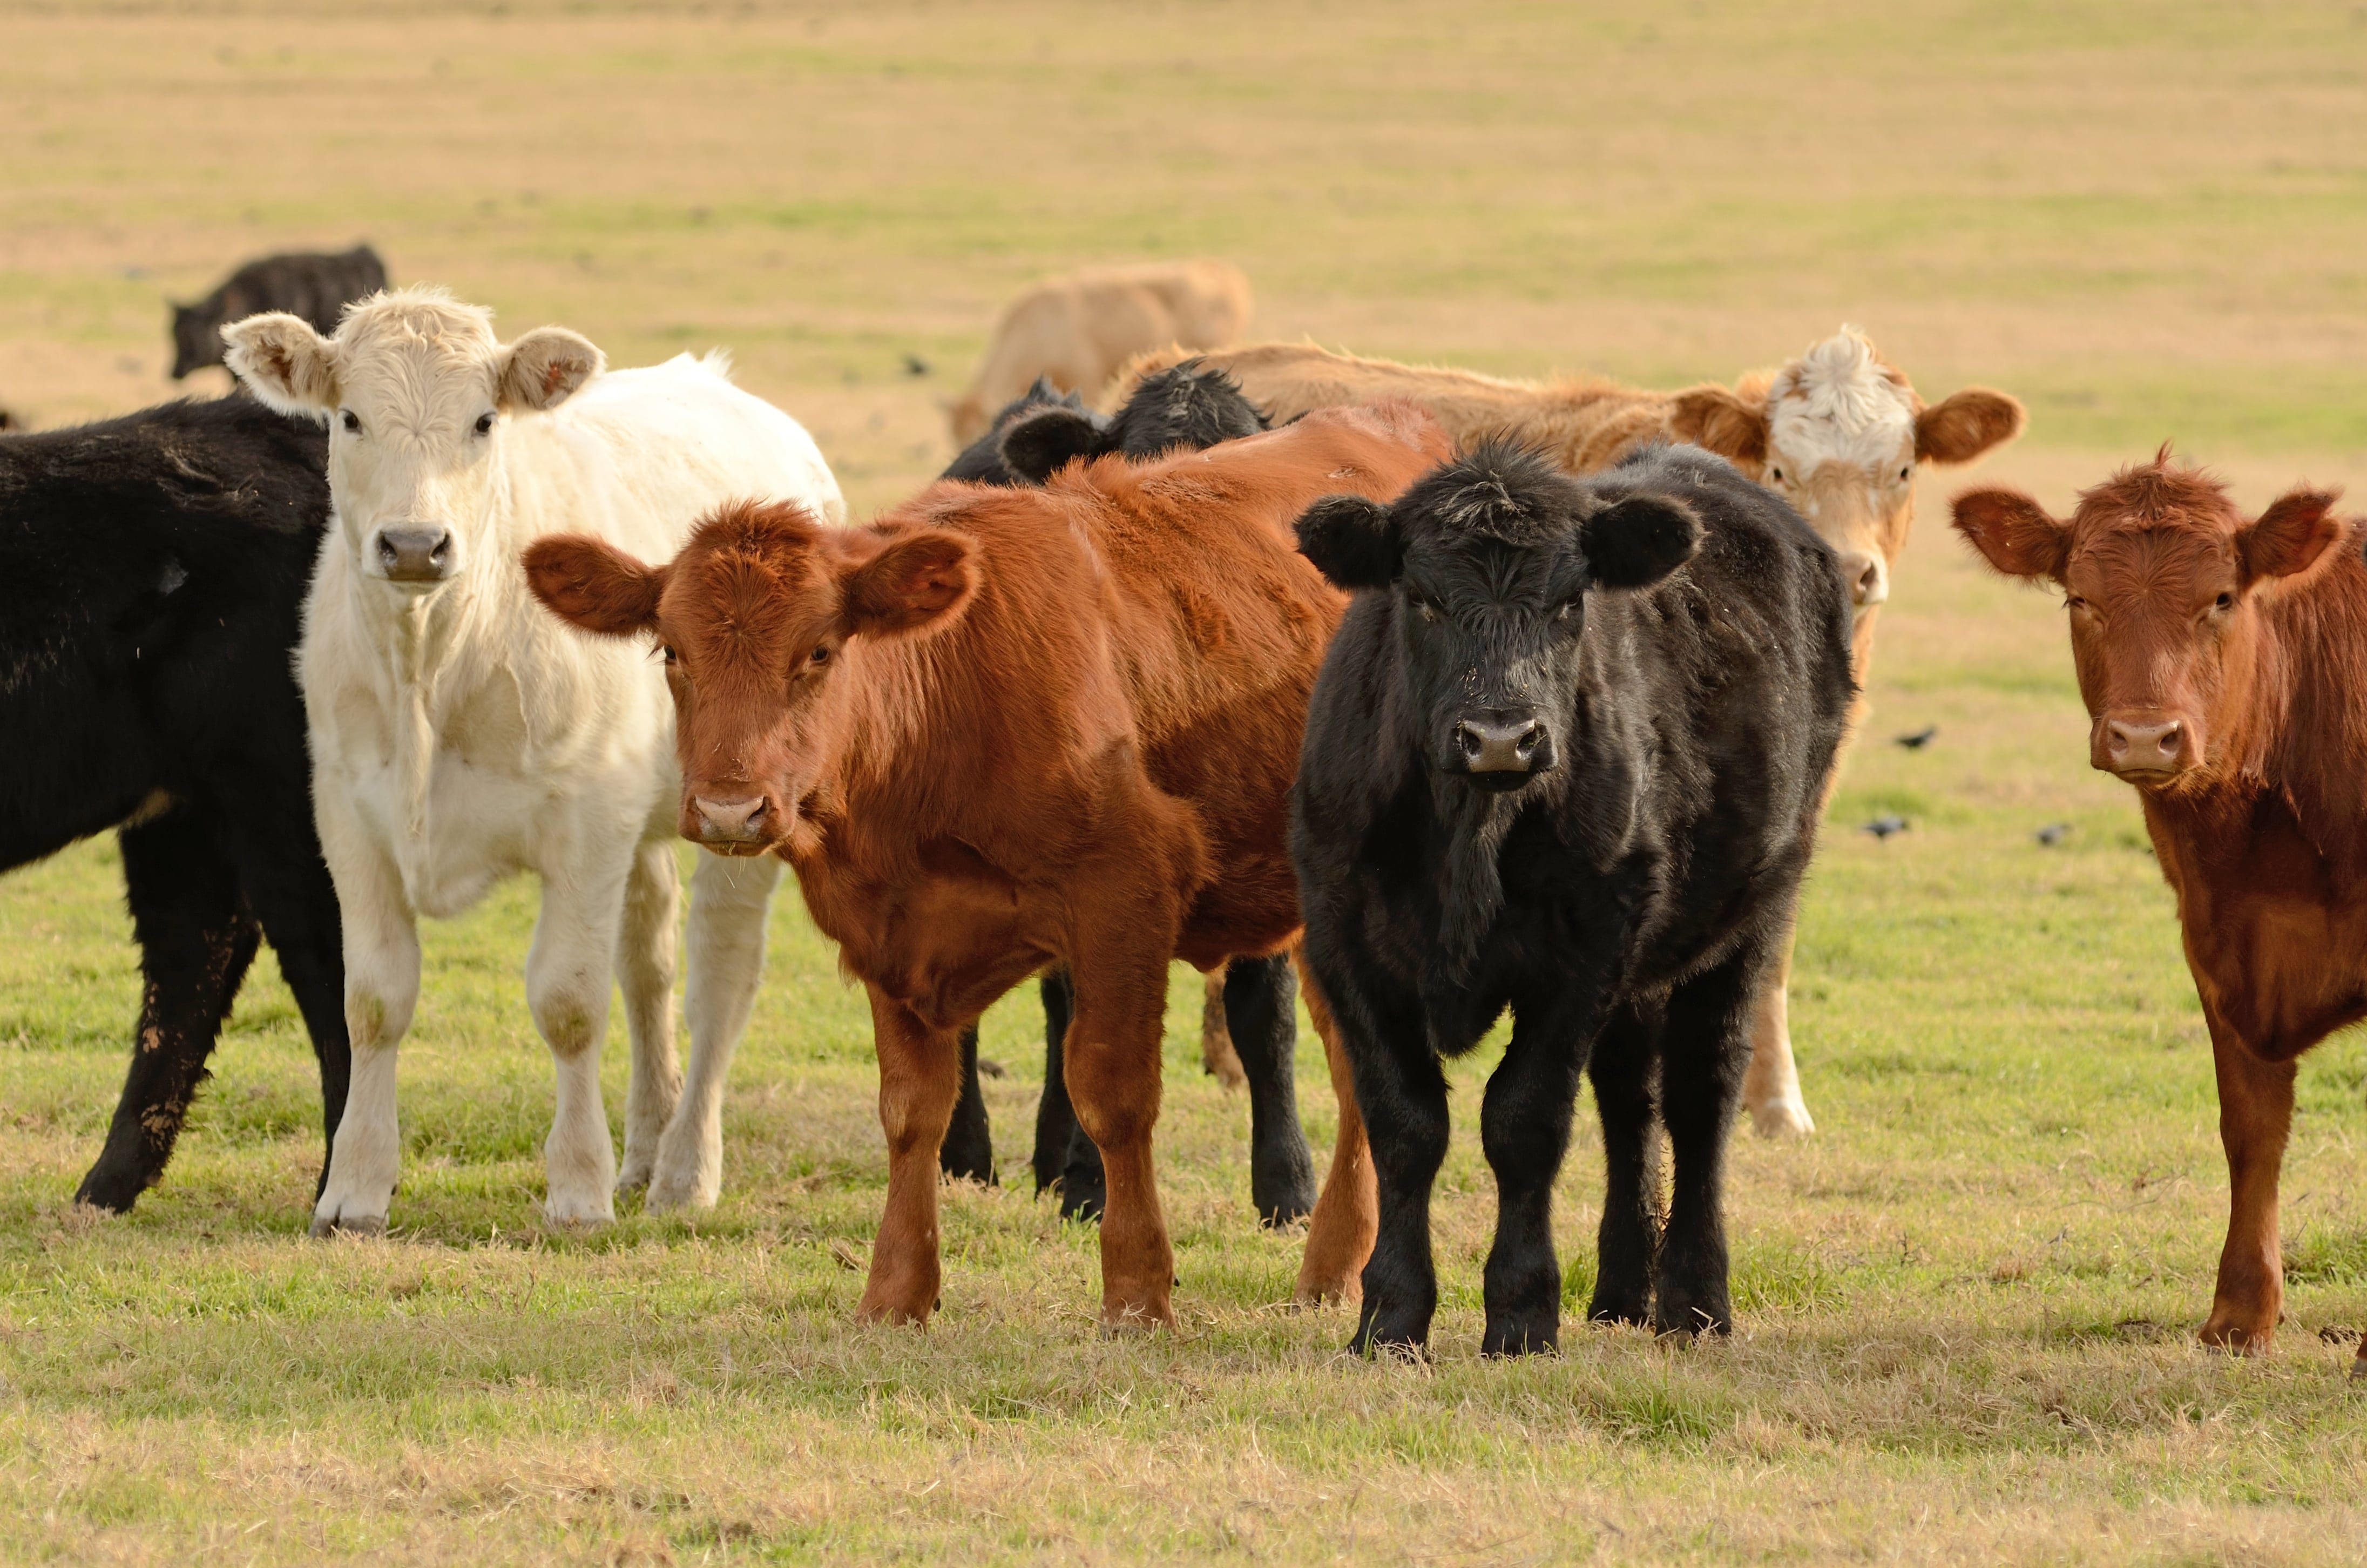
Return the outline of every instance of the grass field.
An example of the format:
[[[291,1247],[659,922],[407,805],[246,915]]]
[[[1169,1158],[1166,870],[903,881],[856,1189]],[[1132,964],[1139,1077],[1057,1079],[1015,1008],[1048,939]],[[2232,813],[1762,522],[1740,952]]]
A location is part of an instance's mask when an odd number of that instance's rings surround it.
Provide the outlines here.
[[[885,1188],[866,1017],[791,895],[778,903],[766,986],[734,1073],[721,1207],[571,1238],[536,1222],[551,1078],[518,982],[535,890],[516,883],[427,937],[427,985],[402,1063],[406,1167],[388,1239],[307,1241],[319,1111],[309,1048],[267,959],[247,988],[169,1176],[130,1219],[94,1223],[68,1203],[112,1110],[138,991],[110,841],[0,878],[0,1560],[139,1562],[926,1561],[2310,1562],[2367,1558],[2367,1395],[2344,1379],[2367,1307],[2367,1040],[2340,1036],[2306,1060],[2285,1184],[2289,1318],[2271,1358],[2242,1362],[2196,1349],[2225,1212],[2207,1041],[2131,793],[2090,770],[2058,608],[1981,574],[1946,531],[1940,474],[1883,619],[1867,742],[1852,760],[1805,907],[1793,1012],[1816,1139],[1736,1144],[1737,1335],[1696,1347],[1570,1325],[1558,1358],[1480,1362],[1478,1278],[1494,1207],[1475,1120],[1489,1053],[1457,1070],[1457,1134],[1438,1207],[1444,1305],[1427,1366],[1350,1362],[1346,1314],[1286,1310],[1298,1243],[1251,1221],[1245,1105],[1197,1071],[1195,984],[1177,974],[1160,1157],[1179,1255],[1181,1333],[1111,1343],[1094,1333],[1094,1239],[1027,1195],[1023,1137],[1040,1082],[1039,1014],[1018,994],[986,1021],[1003,1186],[948,1194],[945,1310],[924,1334],[855,1326],[858,1266]],[[1979,471],[2055,502],[2171,436],[2261,504],[2290,480],[2367,481],[2367,12],[2350,5],[1489,6],[1027,4],[362,11],[0,7],[0,83],[16,153],[0,170],[0,403],[51,425],[166,396],[164,295],[193,296],[249,253],[369,237],[401,277],[590,333],[620,365],[714,343],[817,433],[860,510],[895,499],[949,454],[934,400],[958,389],[999,301],[1032,275],[1080,262],[1214,252],[1250,268],[1264,332],[1523,373],[1582,368],[1668,383],[1776,361],[1845,319],[1863,323],[1932,397],[1977,379],[2029,400],[2031,435]],[[1557,1210],[1569,1299],[1591,1289],[1601,1151],[1590,1129],[1573,1151]],[[1309,1136],[1332,1135],[1319,1051],[1299,1063]],[[1914,824],[1886,843],[1852,830],[1885,811]],[[623,1100],[621,1025],[607,1057],[611,1117]],[[1886,737],[1936,722],[1921,752]]]

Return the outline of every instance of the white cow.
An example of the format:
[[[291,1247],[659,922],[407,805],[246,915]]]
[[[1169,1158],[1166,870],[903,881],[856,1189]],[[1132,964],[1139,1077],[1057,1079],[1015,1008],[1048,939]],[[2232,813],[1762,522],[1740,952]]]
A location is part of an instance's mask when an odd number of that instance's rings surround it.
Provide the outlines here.
[[[693,879],[689,932],[690,1080],[685,1094],[673,1042],[677,779],[672,706],[660,665],[643,649],[576,636],[529,599],[519,556],[543,532],[591,531],[645,559],[670,559],[699,517],[733,496],[787,497],[843,521],[844,502],[816,446],[795,420],[730,384],[720,363],[683,356],[658,367],[604,374],[600,350],[575,333],[546,326],[502,346],[486,312],[429,289],[379,294],[350,308],[333,338],[288,313],[256,315],[224,328],[228,365],[271,407],[328,420],[333,519],[309,599],[298,666],[308,709],[319,832],[343,910],[352,1086],[313,1231],[382,1229],[398,1172],[395,1053],[420,988],[417,916],[458,915],[509,872],[536,871],[544,890],[526,978],[529,1008],[557,1062],[557,1108],[547,1146],[548,1218],[564,1225],[610,1221],[614,1187],[648,1183],[651,1208],[712,1204],[719,1187],[721,1081],[753,998],[777,861],[703,857]],[[597,1082],[613,966],[622,983],[634,1053],[621,1182]]]

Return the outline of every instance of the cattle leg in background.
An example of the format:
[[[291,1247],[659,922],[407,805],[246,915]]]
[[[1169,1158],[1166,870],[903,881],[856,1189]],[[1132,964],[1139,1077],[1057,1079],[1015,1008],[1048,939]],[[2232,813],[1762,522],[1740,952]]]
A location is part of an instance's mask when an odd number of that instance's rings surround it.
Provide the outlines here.
[[[1361,1272],[1375,1245],[1377,1199],[1370,1148],[1357,1099],[1352,1068],[1340,1041],[1338,1027],[1314,982],[1301,945],[1294,942],[1293,958],[1300,977],[1300,994],[1324,1050],[1337,1108],[1337,1129],[1331,1166],[1311,1218],[1293,1298],[1302,1303],[1354,1302],[1361,1299]]]
[[[1228,1089],[1242,1087],[1247,1079],[1240,1059],[1234,1049],[1226,1022],[1225,974],[1212,973],[1205,977],[1202,1019],[1202,1050],[1204,1071],[1215,1077]]]
[[[1295,1077],[1296,1019],[1294,1009],[1297,989],[1287,952],[1263,958],[1236,958],[1227,966],[1224,988],[1227,1026],[1251,1092],[1251,1197],[1262,1223],[1278,1228],[1310,1214],[1316,1202],[1312,1159],[1298,1119]]]
[[[712,1207],[719,1198],[722,1159],[722,1102],[731,1057],[751,1014],[765,959],[765,917],[784,868],[771,858],[733,858],[701,852],[693,873],[688,925],[688,974],[684,1007],[692,1040],[688,1076],[659,1141],[647,1203],[651,1211]],[[638,1024],[634,1034],[637,1083],[644,1048]],[[671,846],[653,844],[646,852],[672,857]],[[663,1054],[669,1067],[673,1057],[670,1030]]]
[[[1064,968],[1047,971],[1038,985],[1046,1015],[1046,1078],[1036,1117],[1033,1166],[1037,1194],[1057,1185],[1060,1193],[1060,1214],[1063,1219],[1098,1221],[1105,1207],[1106,1183],[1099,1150],[1079,1126],[1066,1081],[1065,1044],[1075,1009],[1075,988],[1069,971]]]
[[[623,917],[615,956],[616,974],[627,1011],[634,1051],[624,1112],[624,1153],[616,1185],[618,1193],[647,1187],[657,1163],[661,1138],[679,1102],[683,1078],[674,1045],[672,994],[677,956],[674,923],[679,899],[678,873],[670,845],[647,841],[639,846],[627,882]]]
[[[974,1181],[990,1186],[998,1185],[992,1156],[991,1126],[983,1097],[978,1063],[979,1028],[975,1024],[959,1032],[961,1085],[958,1096],[939,1154],[939,1169],[949,1177]]]
[[[218,846],[219,824],[208,813],[187,808],[119,833],[134,932],[142,947],[142,1008],[130,1071],[103,1151],[76,1192],[76,1201],[113,1212],[128,1212],[141,1193],[161,1177],[218,1035],[258,947],[261,929],[242,901],[237,875]]]

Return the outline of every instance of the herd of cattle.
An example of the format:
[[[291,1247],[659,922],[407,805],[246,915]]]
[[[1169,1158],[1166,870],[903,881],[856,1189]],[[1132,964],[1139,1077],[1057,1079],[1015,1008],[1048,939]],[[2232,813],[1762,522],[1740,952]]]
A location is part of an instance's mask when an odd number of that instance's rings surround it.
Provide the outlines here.
[[[1105,1324],[1169,1324],[1174,1268],[1151,1156],[1170,961],[1211,974],[1211,1040],[1251,1086],[1253,1203],[1268,1222],[1309,1219],[1297,1293],[1361,1302],[1359,1348],[1424,1344],[1437,1298],[1427,1209],[1449,1131],[1444,1062],[1513,1016],[1480,1118],[1501,1211],[1483,1280],[1488,1353],[1553,1347],[1562,1296],[1550,1211],[1582,1072],[1592,1081],[1608,1163],[1591,1318],[1691,1334],[1729,1328],[1723,1151],[1741,1106],[1763,1132],[1808,1131],[1784,1011],[1796,898],[1925,463],[1964,464],[2022,430],[2020,403],[1979,388],[1931,403],[1851,328],[1767,375],[1664,392],[1582,380],[1535,385],[1274,344],[1240,347],[1248,285],[1217,263],[1083,277],[1039,289],[1013,310],[954,426],[968,445],[939,482],[858,527],[807,431],[703,358],[614,372],[584,337],[550,326],[500,343],[488,312],[430,288],[392,290],[369,252],[251,267],[176,319],[177,374],[220,354],[245,393],[0,440],[0,866],[115,828],[146,982],[130,1076],[80,1201],[120,1212],[159,1177],[258,942],[272,943],[319,1054],[327,1150],[313,1231],[383,1229],[399,1172],[394,1056],[420,998],[419,915],[454,915],[515,870],[541,879],[526,995],[558,1070],[544,1213],[562,1226],[606,1222],[622,1188],[661,1211],[717,1201],[726,1071],[757,994],[768,904],[785,864],[872,1005],[889,1180],[861,1312],[921,1323],[939,1301],[939,1175],[994,1178],[975,1025],[996,997],[1036,976],[1048,1023],[1035,1176],[1100,1227]],[[2277,1185],[2300,1052],[2367,1012],[2367,529],[2301,490],[2251,519],[2167,449],[2087,492],[2067,521],[2001,489],[1958,496],[1954,525],[1997,570],[2063,587],[2096,766],[2135,783],[2180,918],[2214,1045],[2233,1198],[2206,1342],[2260,1350],[2281,1316]],[[1296,997],[1324,1038],[1341,1128],[1319,1194],[1291,1081]],[[612,983],[622,992],[633,1056],[618,1163],[597,1079]],[[701,845],[687,912],[687,1074],[674,1040],[678,835]]]

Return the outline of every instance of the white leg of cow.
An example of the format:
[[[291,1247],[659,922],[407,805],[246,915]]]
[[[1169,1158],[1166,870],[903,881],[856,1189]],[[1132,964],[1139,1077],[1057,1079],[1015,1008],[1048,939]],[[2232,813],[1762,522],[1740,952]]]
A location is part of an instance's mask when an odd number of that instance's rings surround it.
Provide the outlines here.
[[[672,841],[645,842],[639,847],[628,883],[615,965],[624,1000],[633,1055],[624,1117],[624,1155],[617,1184],[619,1192],[647,1187],[656,1164],[661,1139],[678,1101],[682,1081],[674,1042],[673,990],[676,962],[675,915],[678,902],[678,878]]]
[[[412,1018],[419,991],[421,958],[415,922],[394,868],[347,824],[323,811],[323,841],[343,913],[345,1016],[353,1050],[347,1100],[311,1231],[318,1237],[337,1231],[373,1233],[384,1230],[399,1170],[401,1149],[396,1095],[397,1047]]]
[[[1743,1086],[1743,1097],[1758,1134],[1768,1137],[1798,1137],[1812,1134],[1816,1127],[1802,1096],[1788,1033],[1788,988],[1793,935],[1786,934],[1781,958],[1753,1004],[1750,1023],[1752,1051]]]
[[[783,867],[776,858],[730,858],[702,853],[692,881],[685,1010],[691,1036],[689,1072],[685,1089],[664,1134],[647,1200],[649,1210],[711,1207],[719,1196],[722,1155],[721,1102],[730,1059],[749,1017],[764,962],[766,914]]]
[[[598,1074],[624,890],[621,866],[615,875],[581,881],[547,876],[542,904],[526,971],[528,1006],[555,1060],[557,1088],[554,1119],[545,1148],[548,1189],[544,1213],[554,1225],[603,1224],[614,1219],[615,1150],[605,1116]]]

